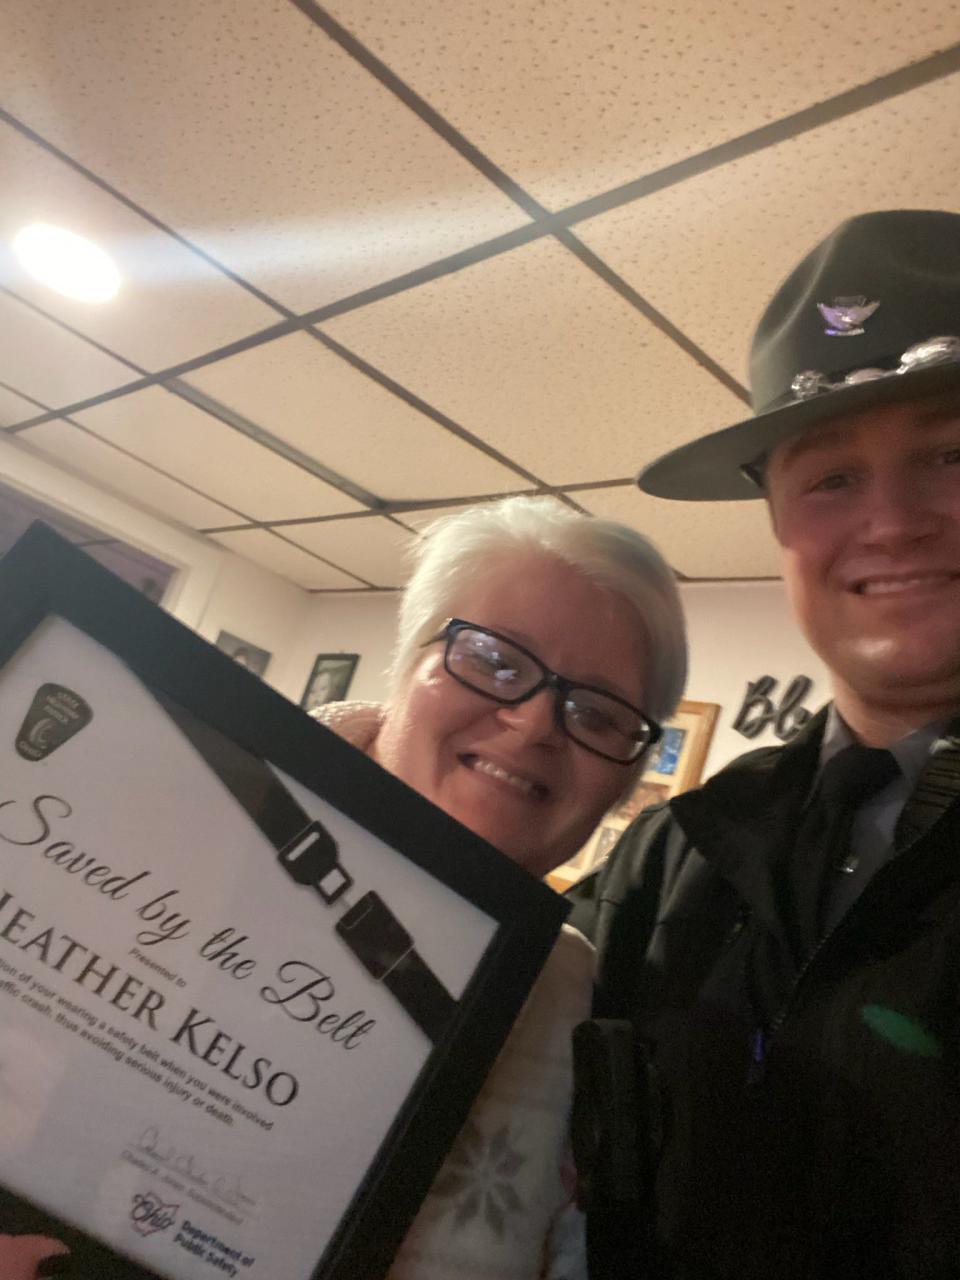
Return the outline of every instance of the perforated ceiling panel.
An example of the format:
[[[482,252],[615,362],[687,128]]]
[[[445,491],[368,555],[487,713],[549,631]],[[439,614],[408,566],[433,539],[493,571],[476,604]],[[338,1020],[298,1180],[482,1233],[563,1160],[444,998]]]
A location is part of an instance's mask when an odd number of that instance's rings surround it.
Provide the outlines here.
[[[204,0],[129,0],[0,0],[0,426],[11,448],[25,448],[312,591],[391,591],[404,581],[409,546],[437,512],[512,492],[542,493],[648,531],[684,578],[733,579],[776,575],[779,559],[762,504],[674,504],[641,496],[631,481],[639,467],[664,450],[749,413],[745,357],[756,316],[786,270],[842,218],[869,208],[960,206],[960,0],[787,5],[745,0],[706,6],[687,0],[456,4],[435,0]],[[97,306],[68,300],[28,276],[9,249],[16,230],[39,220],[84,233],[114,256],[124,280],[116,300]]]

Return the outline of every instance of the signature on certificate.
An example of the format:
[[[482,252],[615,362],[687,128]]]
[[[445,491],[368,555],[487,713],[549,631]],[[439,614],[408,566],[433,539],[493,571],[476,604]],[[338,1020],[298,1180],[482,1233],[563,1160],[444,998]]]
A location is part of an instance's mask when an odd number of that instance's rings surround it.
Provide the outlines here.
[[[254,1213],[259,1203],[244,1191],[241,1176],[230,1173],[207,1170],[195,1154],[177,1147],[164,1139],[158,1125],[152,1124],[143,1130],[131,1145],[132,1149],[199,1188],[203,1188],[212,1197],[244,1214]]]

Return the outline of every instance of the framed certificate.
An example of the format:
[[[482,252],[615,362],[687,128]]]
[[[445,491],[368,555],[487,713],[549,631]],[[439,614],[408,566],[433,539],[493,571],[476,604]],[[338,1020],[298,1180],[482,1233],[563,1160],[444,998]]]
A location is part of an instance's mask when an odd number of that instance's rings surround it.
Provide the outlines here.
[[[0,1232],[37,1232],[66,1241],[81,1280],[206,1280],[219,1274],[262,1280],[374,1280],[384,1274],[557,935],[566,907],[558,896],[42,525],[33,525],[0,566]]]

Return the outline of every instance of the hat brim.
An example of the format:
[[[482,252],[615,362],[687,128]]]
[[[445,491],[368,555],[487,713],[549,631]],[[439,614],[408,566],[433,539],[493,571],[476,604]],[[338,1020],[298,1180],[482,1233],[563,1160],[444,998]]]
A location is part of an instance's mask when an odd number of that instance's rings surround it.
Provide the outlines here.
[[[762,498],[764,494],[739,468],[769,453],[780,443],[836,418],[889,403],[894,404],[960,388],[960,363],[945,363],[931,367],[848,386],[762,414],[713,433],[675,449],[646,466],[636,479],[641,490],[653,496],[686,501],[727,501]]]

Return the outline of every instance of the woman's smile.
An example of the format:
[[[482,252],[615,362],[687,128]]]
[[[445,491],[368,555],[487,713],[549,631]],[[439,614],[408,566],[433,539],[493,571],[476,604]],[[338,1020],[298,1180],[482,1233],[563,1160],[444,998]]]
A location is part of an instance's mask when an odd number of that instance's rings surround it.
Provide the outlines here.
[[[469,770],[491,780],[498,786],[505,786],[520,793],[527,798],[544,801],[549,795],[549,790],[545,784],[522,773],[511,769],[479,754],[463,753],[457,756],[461,764]]]

